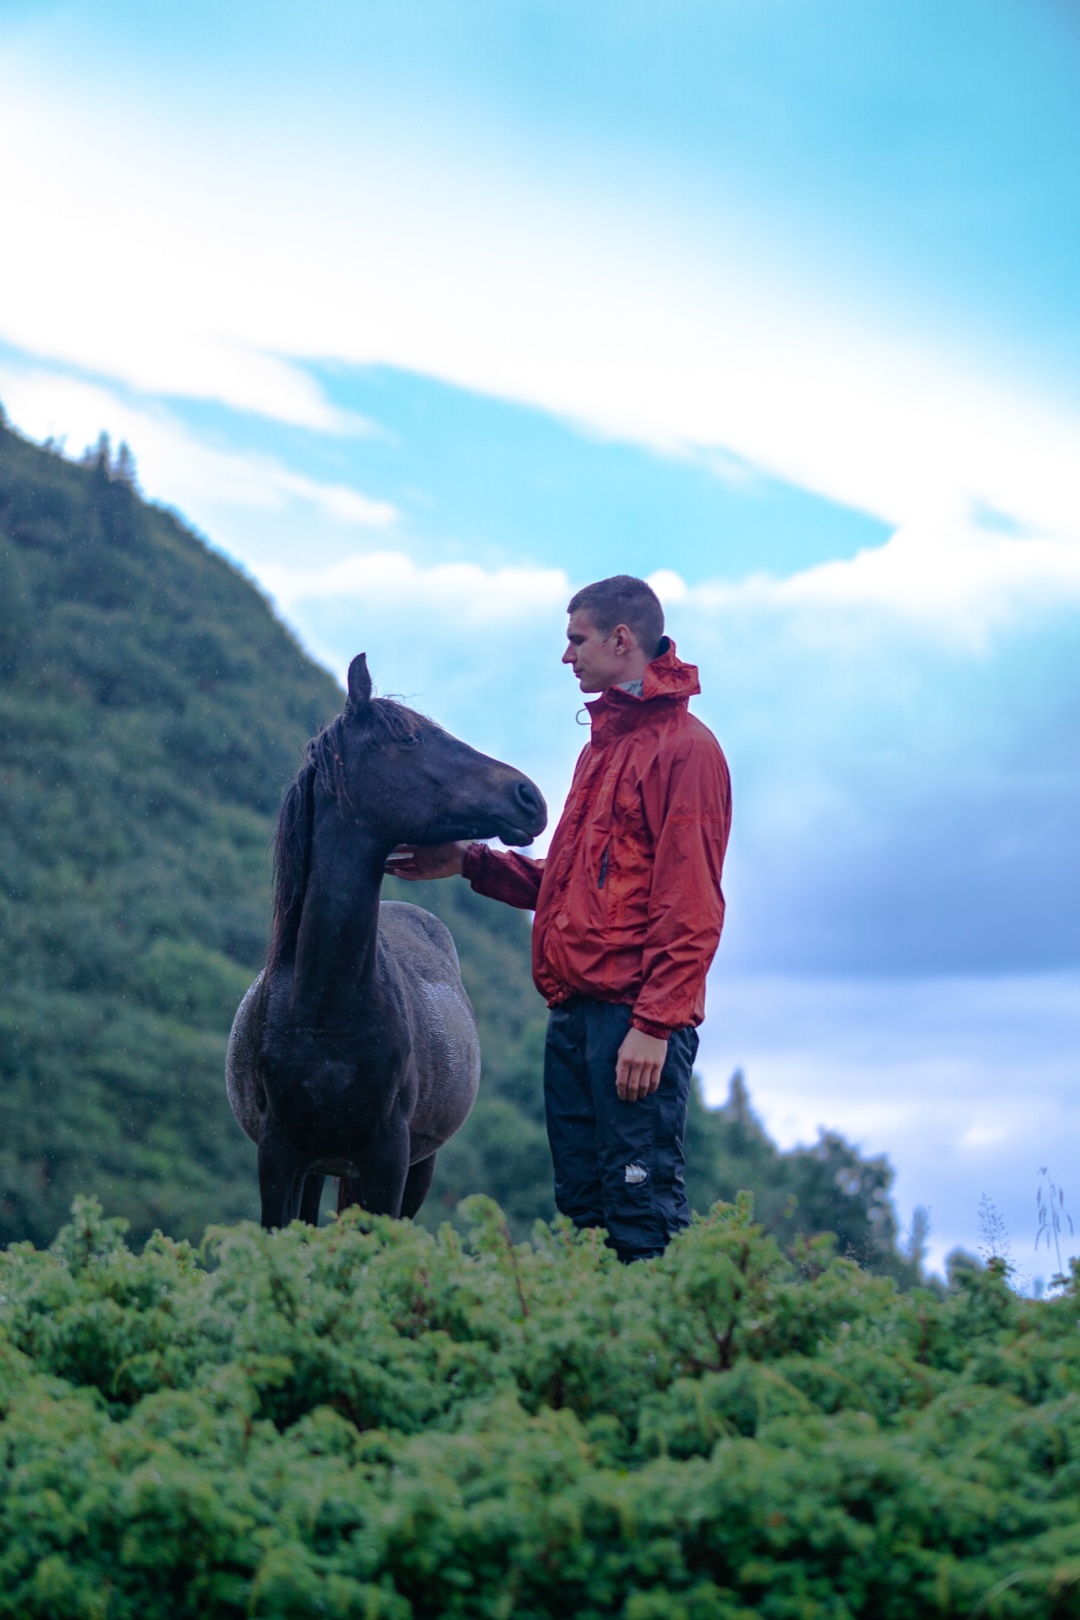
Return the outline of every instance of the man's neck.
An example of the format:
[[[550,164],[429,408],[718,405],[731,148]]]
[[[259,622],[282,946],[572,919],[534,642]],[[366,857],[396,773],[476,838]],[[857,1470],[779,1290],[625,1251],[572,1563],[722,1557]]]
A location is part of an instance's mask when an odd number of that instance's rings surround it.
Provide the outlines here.
[[[608,689],[615,687],[625,690],[642,682],[650,661],[639,648],[634,647],[627,650],[626,654],[619,659],[620,668],[616,672],[617,678],[609,683]]]

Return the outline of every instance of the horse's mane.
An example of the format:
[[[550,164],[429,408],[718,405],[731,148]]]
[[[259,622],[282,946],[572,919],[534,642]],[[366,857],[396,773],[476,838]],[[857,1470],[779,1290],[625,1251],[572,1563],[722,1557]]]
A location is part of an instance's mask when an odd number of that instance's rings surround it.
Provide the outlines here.
[[[309,875],[316,778],[320,779],[338,802],[349,803],[344,764],[346,714],[342,712],[307,743],[303,763],[284,795],[276,832],[274,850],[274,900],[267,968],[272,969],[280,959],[286,942],[295,938]],[[360,736],[365,744],[380,742],[415,743],[423,730],[430,729],[432,722],[399,702],[386,698],[373,698],[365,706]]]

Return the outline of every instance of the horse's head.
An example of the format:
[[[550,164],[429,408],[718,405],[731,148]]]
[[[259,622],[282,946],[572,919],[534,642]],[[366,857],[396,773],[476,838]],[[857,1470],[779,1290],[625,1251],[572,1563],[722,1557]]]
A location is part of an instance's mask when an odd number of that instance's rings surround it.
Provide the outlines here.
[[[379,844],[435,844],[461,839],[497,836],[506,844],[528,845],[546,826],[547,812],[543,796],[532,781],[514,768],[479,753],[426,718],[391,700],[374,698],[364,654],[352,660],[348,676],[348,701],[337,731],[341,747],[334,757],[334,779],[328,785],[347,816],[353,815]]]

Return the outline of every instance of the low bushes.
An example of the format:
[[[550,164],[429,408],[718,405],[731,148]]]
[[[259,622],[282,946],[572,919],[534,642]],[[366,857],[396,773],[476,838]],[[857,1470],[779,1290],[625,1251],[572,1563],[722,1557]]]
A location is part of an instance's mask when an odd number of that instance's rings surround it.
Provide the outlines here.
[[[493,1203],[471,1201],[472,1239],[351,1213],[322,1231],[298,1226],[271,1237],[248,1225],[211,1232],[202,1252],[157,1236],[136,1256],[93,1203],[82,1202],[49,1252],[15,1245],[0,1257],[0,1616],[149,1620],[159,1616],[335,1616],[382,1620],[620,1616],[624,1620],[914,1620],[914,1616],[1080,1616],[1080,1336],[1076,1298],[1019,1300],[996,1270],[966,1272],[950,1295],[902,1294],[816,1243],[787,1258],[753,1224],[747,1202],[718,1207],[657,1261],[622,1269],[594,1235],[538,1227],[534,1245],[514,1247]]]

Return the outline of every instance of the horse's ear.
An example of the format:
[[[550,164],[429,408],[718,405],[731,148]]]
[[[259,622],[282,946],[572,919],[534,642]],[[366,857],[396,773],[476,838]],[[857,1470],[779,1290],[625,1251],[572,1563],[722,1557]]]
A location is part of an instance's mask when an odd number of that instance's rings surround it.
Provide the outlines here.
[[[347,680],[348,692],[348,708],[355,712],[359,712],[370,702],[372,693],[372,681],[367,667],[366,654],[360,652],[350,663]]]

